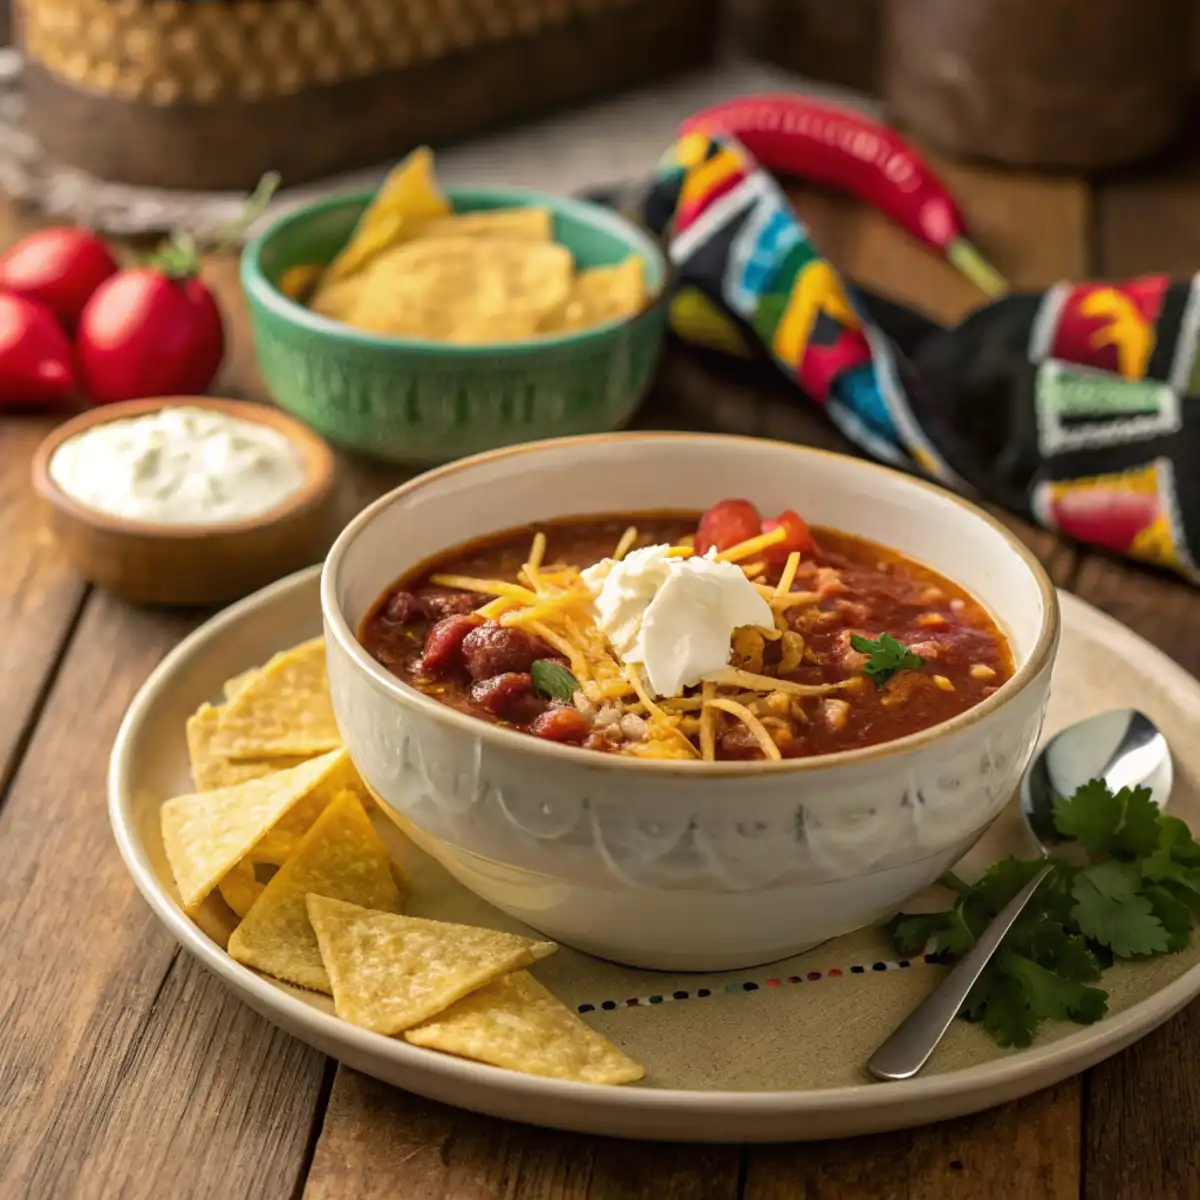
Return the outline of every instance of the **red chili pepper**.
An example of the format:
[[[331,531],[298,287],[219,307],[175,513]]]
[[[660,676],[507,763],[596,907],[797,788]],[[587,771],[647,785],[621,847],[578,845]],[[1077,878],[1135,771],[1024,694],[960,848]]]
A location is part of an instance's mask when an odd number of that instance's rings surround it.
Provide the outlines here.
[[[725,132],[737,138],[765,168],[837,189],[873,205],[931,248],[943,254],[961,272],[984,291],[994,296],[1007,290],[1007,284],[965,237],[965,221],[953,198],[913,148],[893,130],[854,111],[802,96],[780,93],[742,97],[704,110],[685,120],[681,131]]]
[[[700,521],[694,543],[694,553],[702,555],[715,548],[719,553],[754,537],[761,532],[759,512],[748,500],[732,499],[719,502],[704,513]]]
[[[764,550],[761,557],[768,563],[777,564],[784,564],[793,551],[810,552],[816,547],[807,523],[793,510],[786,510],[774,518],[762,520],[761,529],[762,534],[768,534],[781,527],[785,530],[786,536],[782,541],[771,546]]]

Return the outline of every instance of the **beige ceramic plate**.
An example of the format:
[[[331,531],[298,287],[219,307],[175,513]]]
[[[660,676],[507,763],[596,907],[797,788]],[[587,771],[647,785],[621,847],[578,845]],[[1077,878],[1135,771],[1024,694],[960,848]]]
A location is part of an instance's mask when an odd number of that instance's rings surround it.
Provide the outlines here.
[[[1002,1053],[977,1028],[957,1022],[926,1073],[918,1080],[883,1085],[866,1082],[863,1065],[871,1050],[940,977],[943,968],[922,962],[898,964],[881,934],[861,931],[774,967],[717,975],[667,975],[619,967],[564,949],[536,969],[547,985],[648,1067],[647,1080],[635,1087],[609,1088],[544,1080],[458,1060],[355,1028],[333,1017],[327,999],[285,987],[238,965],[181,913],[163,854],[157,819],[161,801],[190,787],[183,723],[200,702],[219,698],[221,681],[320,631],[316,567],[264,590],[210,621],[167,658],[143,687],[125,718],[113,750],[109,781],[111,819],[118,845],[138,888],[174,937],[247,1002],[275,1024],[357,1069],[427,1097],[498,1116],[556,1127],[629,1137],[708,1141],[801,1140],[845,1136],[935,1121],[1011,1100],[1074,1074],[1129,1045],[1200,994],[1200,948],[1107,974],[1113,1014],[1090,1029],[1066,1025],[1046,1031],[1029,1051]],[[1195,825],[1200,821],[1200,750],[1193,734],[1200,725],[1200,683],[1128,630],[1071,596],[1063,596],[1063,634],[1047,731],[1118,704],[1140,706],[1166,730],[1178,758],[1174,810]],[[389,826],[384,832],[413,875],[413,913],[518,930],[511,920],[466,892]],[[1014,815],[1006,812],[971,855],[966,872],[1011,851],[1030,853]]]

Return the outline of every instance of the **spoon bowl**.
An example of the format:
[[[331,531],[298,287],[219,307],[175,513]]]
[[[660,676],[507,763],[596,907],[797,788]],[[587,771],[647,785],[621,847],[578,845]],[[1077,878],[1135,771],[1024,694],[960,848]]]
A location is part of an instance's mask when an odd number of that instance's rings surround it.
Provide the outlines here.
[[[1079,787],[1093,779],[1103,779],[1113,793],[1125,787],[1149,787],[1153,802],[1161,809],[1166,807],[1173,784],[1173,761],[1165,737],[1149,717],[1137,710],[1124,708],[1107,711],[1072,725],[1050,739],[1036,757],[1022,780],[1019,805],[1028,830],[1047,854],[1065,842],[1052,821],[1055,800],[1072,796]]]

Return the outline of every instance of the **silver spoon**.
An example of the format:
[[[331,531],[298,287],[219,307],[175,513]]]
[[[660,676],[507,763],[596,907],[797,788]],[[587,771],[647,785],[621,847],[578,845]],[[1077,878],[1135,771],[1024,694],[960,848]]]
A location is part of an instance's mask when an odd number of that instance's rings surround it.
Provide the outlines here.
[[[1101,777],[1113,791],[1129,786],[1147,786],[1160,809],[1167,805],[1173,782],[1173,767],[1169,747],[1163,734],[1147,716],[1133,709],[1117,709],[1089,718],[1065,729],[1048,742],[1024,776],[1020,791],[1021,812],[1027,827],[1048,857],[1064,840],[1054,828],[1052,815],[1055,798],[1072,795],[1084,782]],[[969,953],[958,962],[929,997],[924,1000],[883,1043],[868,1062],[868,1070],[877,1080],[896,1081],[914,1077],[925,1065],[1003,939],[1053,866],[1050,861],[998,914]]]

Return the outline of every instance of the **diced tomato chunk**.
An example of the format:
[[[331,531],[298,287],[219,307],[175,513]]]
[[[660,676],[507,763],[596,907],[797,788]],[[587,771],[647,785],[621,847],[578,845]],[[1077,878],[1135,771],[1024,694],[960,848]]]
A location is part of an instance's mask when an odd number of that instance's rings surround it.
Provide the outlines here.
[[[564,706],[552,708],[538,716],[530,726],[530,732],[536,736],[549,740],[568,743],[582,742],[591,732],[591,726],[584,716],[573,707]]]
[[[760,534],[761,517],[757,509],[750,501],[742,499],[732,499],[719,502],[704,513],[700,521],[694,543],[696,554],[704,554],[714,547],[719,553]]]
[[[781,527],[785,530],[786,536],[782,541],[774,544],[762,552],[762,557],[767,563],[778,564],[784,563],[792,552],[810,553],[815,549],[815,543],[806,522],[794,510],[786,510],[777,517],[765,519],[761,524],[761,532],[766,535]]]

